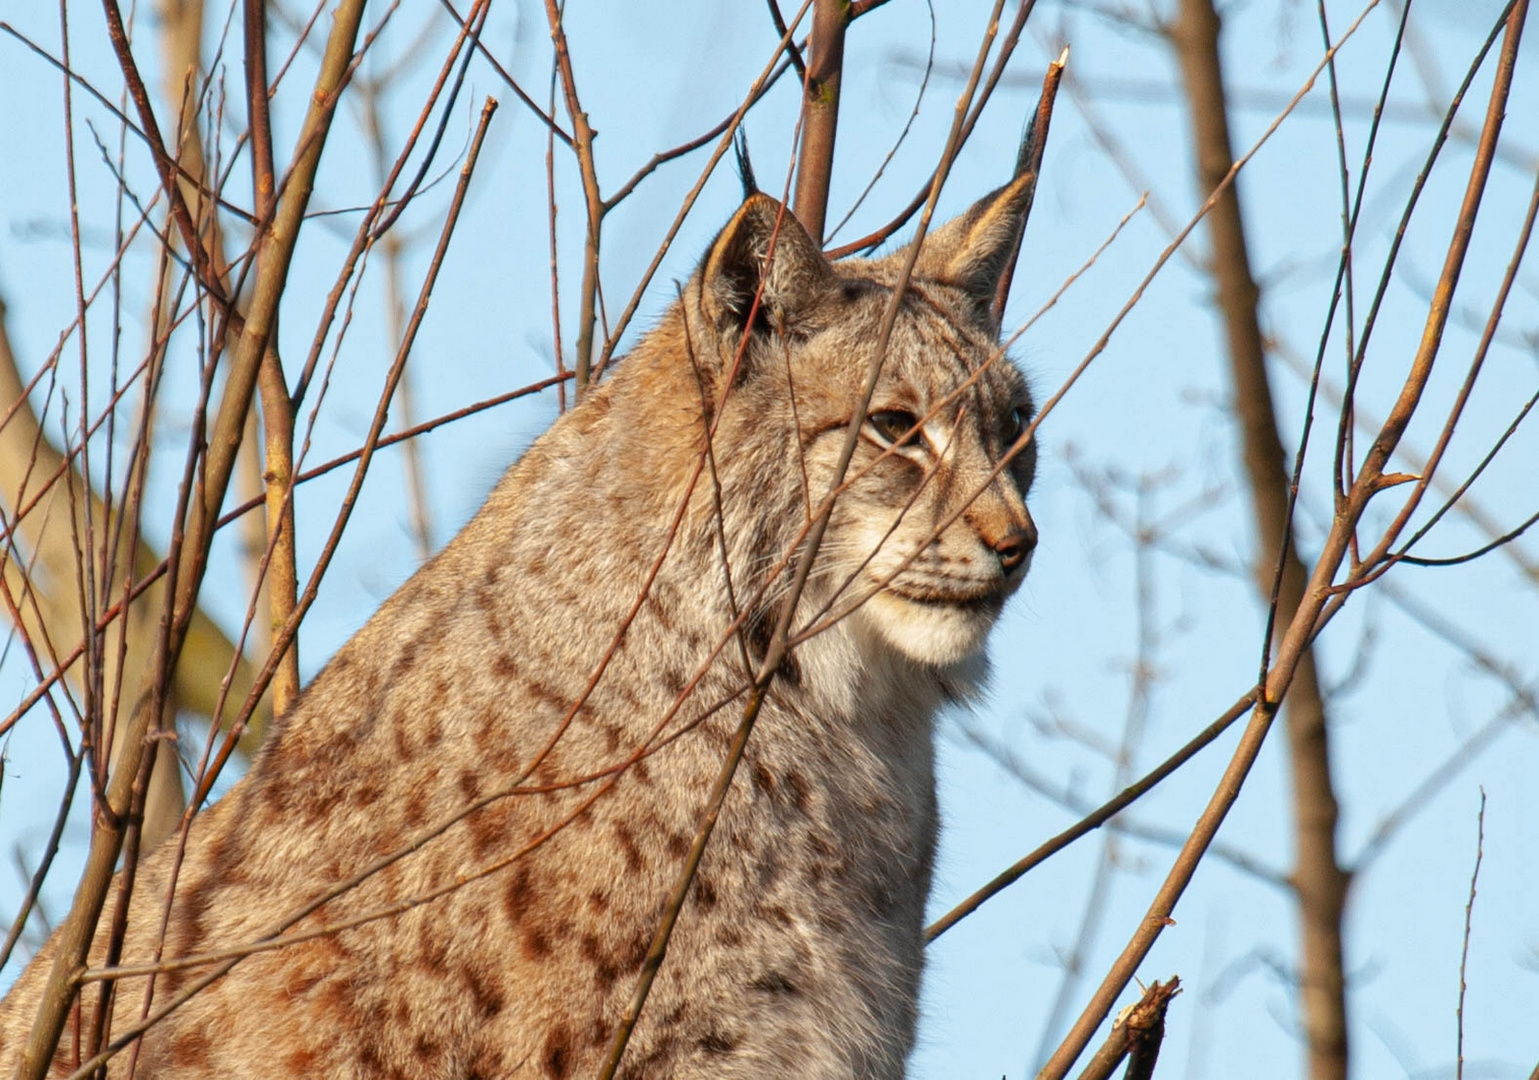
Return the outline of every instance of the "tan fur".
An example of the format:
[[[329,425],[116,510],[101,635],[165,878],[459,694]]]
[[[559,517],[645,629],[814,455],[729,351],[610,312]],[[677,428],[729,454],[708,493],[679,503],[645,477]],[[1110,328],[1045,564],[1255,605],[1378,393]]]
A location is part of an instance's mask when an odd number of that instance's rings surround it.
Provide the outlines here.
[[[249,956],[150,1032],[137,1063],[139,1077],[592,1077],[611,1038],[741,711],[741,694],[783,605],[792,569],[776,570],[828,486],[903,255],[829,265],[788,213],[757,195],[738,212],[661,324],[589,396],[532,446],[456,539],[397,592],[319,675],[239,784],[193,825],[163,954],[172,958],[255,940],[304,903],[482,797],[523,782],[297,924],[290,934],[346,921],[440,889],[440,897],[332,934]],[[799,629],[825,608],[851,614],[795,649],[769,695],[620,1075],[631,1077],[901,1077],[913,1038],[936,821],[931,724],[935,709],[976,683],[985,633],[1022,577],[1035,534],[1023,502],[1033,469],[1028,453],[989,479],[1029,401],[1021,375],[996,352],[987,304],[1019,227],[1021,185],[1000,190],[929,240],[901,308],[861,442],[796,618]],[[172,855],[166,847],[143,860],[131,910],[123,963],[151,957]],[[47,946],[0,1005],[0,1072],[12,1071],[53,954]],[[598,682],[543,761],[534,761],[580,698],[664,549],[661,568]],[[887,454],[879,420],[900,410],[927,419],[921,436]],[[120,1032],[139,1016],[144,978],[119,982],[113,1027]],[[671,546],[666,535],[698,465],[712,418],[720,424]],[[732,621],[734,600],[750,607],[743,634],[708,662]],[[155,1000],[166,1001],[198,972],[161,974]],[[729,388],[747,313],[762,280],[758,311]],[[658,739],[652,734],[696,675],[700,681]],[[65,1032],[55,1069],[68,1072],[76,1034]],[[650,751],[615,777],[614,768],[647,746]]]

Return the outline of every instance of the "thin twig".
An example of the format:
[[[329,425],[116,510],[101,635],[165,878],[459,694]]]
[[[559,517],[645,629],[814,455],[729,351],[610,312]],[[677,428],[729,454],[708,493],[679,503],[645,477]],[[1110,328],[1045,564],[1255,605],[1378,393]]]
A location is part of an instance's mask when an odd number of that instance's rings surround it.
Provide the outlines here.
[[[1156,981],[1144,991],[1142,998],[1119,1013],[1107,1038],[1078,1076],[1078,1080],[1108,1080],[1119,1064],[1126,1058],[1130,1060],[1123,1080],[1150,1080],[1164,1035],[1165,1015],[1171,1000],[1181,992],[1179,977],[1173,975],[1167,983]]]
[[[1467,966],[1472,924],[1472,918],[1479,873],[1483,856],[1484,813],[1487,800],[1483,786],[1480,791],[1480,802],[1477,817],[1477,850],[1468,893],[1461,946],[1458,1000],[1456,1011],[1456,1080],[1463,1080],[1464,1066],[1464,1009],[1467,987]]]
[[[593,150],[594,133],[579,98],[560,9],[555,0],[544,1],[566,108],[573,127],[573,149],[577,156],[586,212],[586,233],[578,328],[575,346],[574,367],[576,374],[573,392],[579,402],[587,388],[592,370],[594,331],[597,319],[596,301],[598,288],[600,245],[606,206],[599,188]]]
[[[257,374],[267,343],[331,118],[348,72],[364,6],[361,0],[344,0],[337,10],[322,66],[298,143],[299,150],[275,218],[275,228],[262,239],[266,262],[256,284],[226,379],[226,393],[209,442],[198,505],[190,515],[191,532],[185,535],[181,509],[191,502],[191,476],[185,474],[173,534],[180,568],[168,598],[175,597],[170,619],[163,621],[148,672],[148,687],[141,693],[123,738],[123,757],[108,786],[108,814],[100,815],[74,904],[58,936],[55,957],[41,992],[39,1010],[15,1069],[15,1080],[40,1080],[48,1068],[76,993],[74,976],[88,952],[124,838],[123,822],[132,800],[132,784],[145,750],[145,736],[163,713],[168,673],[180,652],[192,617],[219,508],[228,485]],[[121,67],[150,112],[113,0],[104,0]],[[181,198],[173,174],[162,162],[162,178],[174,207]],[[187,238],[190,246],[201,242],[194,230]],[[190,231],[191,217],[181,210]]]
[[[1313,640],[1322,621],[1341,606],[1327,604],[1338,592],[1333,583],[1367,503],[1384,482],[1382,469],[1410,418],[1429,378],[1442,324],[1429,313],[1429,323],[1417,361],[1405,378],[1396,407],[1379,434],[1331,527],[1305,593],[1305,601],[1284,633],[1274,661],[1259,689],[1257,706],[1225,773],[1139,926],[1063,1044],[1039,1074],[1039,1080],[1062,1080],[1166,925],[1209,843],[1226,817],[1254,763],[1306,646]],[[1507,97],[1526,4],[1520,0],[1511,11],[1481,145],[1492,143]],[[1474,212],[1467,203],[1439,284],[1440,293],[1451,293]],[[1471,176],[1472,189],[1490,165],[1478,155]],[[1344,36],[1344,40],[1375,5],[1371,2]]]
[[[888,345],[942,187],[960,147],[961,128],[995,34],[1004,0],[997,0],[979,48],[973,76],[958,102],[950,134],[932,181],[930,194],[913,245],[909,248],[878,327],[874,347],[859,399],[855,402],[825,498],[815,514],[786,599],[782,605],[762,661],[731,752],[720,769],[716,783],[723,798],[730,787],[746,740],[750,736],[762,697],[791,649],[790,637],[796,610],[821,546],[839,487],[844,483],[881,371]],[[688,860],[671,894],[648,954],[654,964],[644,969],[600,1072],[600,1080],[613,1080],[635,1025],[644,1007],[656,972],[660,968],[676,920],[694,880],[699,856]],[[703,852],[714,828],[715,816],[709,809],[698,825],[692,848]],[[755,297],[746,319],[734,371],[746,347],[759,297]],[[766,260],[772,259],[781,219],[777,219]],[[727,372],[723,393],[731,392],[733,372]]]

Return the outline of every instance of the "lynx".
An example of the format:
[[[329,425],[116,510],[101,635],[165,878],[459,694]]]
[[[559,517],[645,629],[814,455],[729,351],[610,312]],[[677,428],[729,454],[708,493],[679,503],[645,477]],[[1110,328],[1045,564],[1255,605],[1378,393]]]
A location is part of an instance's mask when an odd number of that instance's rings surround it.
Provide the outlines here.
[[[834,263],[773,198],[750,195],[656,327],[512,466],[462,533],[397,591],[312,682],[237,786],[193,822],[159,956],[184,958],[275,936],[293,941],[253,952],[150,1029],[136,1051],[139,1077],[593,1077],[604,1059],[784,605],[810,519],[828,491],[906,253]],[[1031,177],[1017,178],[926,239],[898,312],[854,458],[790,626],[823,628],[797,643],[775,676],[619,1074],[631,1078],[899,1078],[914,1038],[926,902],[937,830],[931,723],[938,708],[977,688],[987,633],[1026,572],[1037,534],[1024,502],[1034,469],[1031,447],[1010,457],[1033,408],[1023,376],[1000,355],[993,297],[1018,248]],[[122,965],[155,958],[175,842],[142,861],[130,906]],[[14,1070],[52,954],[47,946],[0,1006],[0,1070]],[[59,1076],[78,1067],[102,984],[89,982],[52,1063]],[[143,1015],[146,976],[117,980],[111,1027],[118,1034]],[[152,989],[157,1005],[193,986],[212,961],[160,971]],[[126,1052],[108,1074],[127,1075]],[[105,929],[91,956],[103,963]]]

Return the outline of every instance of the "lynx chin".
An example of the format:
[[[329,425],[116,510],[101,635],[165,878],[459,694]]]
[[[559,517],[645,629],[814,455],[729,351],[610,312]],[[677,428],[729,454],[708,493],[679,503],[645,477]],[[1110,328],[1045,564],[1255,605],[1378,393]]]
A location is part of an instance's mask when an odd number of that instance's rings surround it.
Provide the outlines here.
[[[276,729],[243,780],[193,823],[161,940],[174,843],[140,861],[119,964],[167,961],[268,941],[150,1027],[137,1050],[139,1078],[319,1076],[436,1078],[593,1077],[614,1034],[794,578],[809,522],[829,488],[906,253],[833,263],[774,199],[755,193],[737,211],[656,327],[508,470],[476,517],[338,652]],[[937,709],[977,688],[987,633],[1026,573],[1038,535],[1025,505],[1035,453],[1016,446],[1034,411],[1023,376],[1000,353],[993,297],[1018,247],[1032,177],[1004,186],[928,236],[903,297],[856,450],[791,625],[801,639],[776,675],[619,1074],[629,1078],[901,1078],[914,1037],[923,952],[923,920],[937,831],[931,724]],[[115,1036],[179,996],[216,965],[207,959],[108,982],[88,981],[52,1063],[57,1076],[74,1071],[104,1012]],[[0,1004],[0,1072],[15,1070],[55,951],[50,942]],[[109,918],[103,919],[90,964],[105,964]],[[127,1075],[126,1052],[107,1071]]]

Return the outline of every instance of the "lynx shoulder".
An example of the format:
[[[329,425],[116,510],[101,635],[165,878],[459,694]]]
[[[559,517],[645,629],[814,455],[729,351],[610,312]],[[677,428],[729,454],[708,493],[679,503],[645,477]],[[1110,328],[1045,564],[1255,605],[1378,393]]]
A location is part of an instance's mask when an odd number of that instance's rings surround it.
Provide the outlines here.
[[[509,470],[477,516],[341,649],[278,727],[245,778],[193,824],[161,945],[162,909],[175,853],[164,848],[141,862],[121,953],[125,966],[264,943],[171,1012],[141,1040],[140,1077],[592,1077],[604,1057],[738,721],[746,689],[785,606],[810,521],[831,485],[905,255],[832,263],[774,200],[755,194],[737,211],[658,326]],[[902,299],[858,445],[791,624],[798,641],[775,677],[620,1073],[628,1077],[900,1077],[913,1040],[936,823],[932,715],[979,678],[984,637],[1025,572],[1037,537],[1023,500],[1033,473],[1032,451],[1009,455],[1033,409],[1022,375],[1000,355],[992,298],[1018,244],[1028,184],[1018,179],[930,235]],[[115,1034],[199,984],[212,960],[118,980],[111,1015]],[[48,946],[0,1005],[0,1070],[14,1069],[52,955]],[[66,1032],[54,1066],[67,1074],[91,1032]],[[75,1023],[90,1025],[102,983],[90,983]]]

